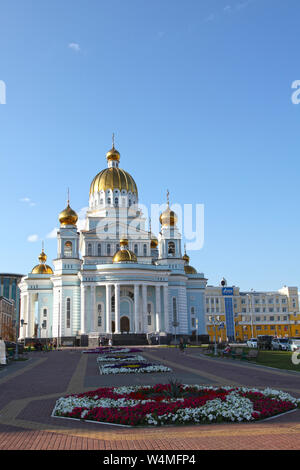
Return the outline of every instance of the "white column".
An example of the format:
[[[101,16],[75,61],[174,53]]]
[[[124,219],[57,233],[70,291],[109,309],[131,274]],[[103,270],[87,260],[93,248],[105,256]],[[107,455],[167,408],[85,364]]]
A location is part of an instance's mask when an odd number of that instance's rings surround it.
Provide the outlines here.
[[[169,333],[171,332],[169,318],[169,310],[168,291],[168,286],[163,286],[164,304],[164,314],[165,326],[165,330],[168,334]]]
[[[31,311],[31,295],[28,291],[27,298],[27,320],[26,333],[26,337],[30,337],[32,336],[31,329],[32,324]]]
[[[115,333],[120,333],[120,286],[119,284],[115,284]]]
[[[155,288],[156,294],[156,317],[155,324],[156,332],[159,332],[161,327],[161,323],[160,319],[161,315],[161,301],[160,288],[160,284],[158,287],[156,284]]]
[[[143,320],[144,326],[144,333],[147,333],[148,331],[147,312],[147,285],[142,285],[142,314],[144,321]]]
[[[19,338],[23,338],[25,337],[24,332],[24,328],[25,327],[21,328],[21,320],[23,319],[25,323],[25,314],[24,316],[25,310],[25,301],[24,294],[21,294],[20,301],[20,307],[19,330]]]
[[[139,332],[139,285],[135,284],[134,287],[134,328],[134,332],[137,333]]]
[[[91,322],[91,328],[95,331],[97,331],[97,317],[95,297],[95,287],[93,284],[90,289],[90,293],[91,297],[90,296],[91,308],[91,316],[90,314]]]
[[[111,333],[111,286],[112,285],[108,284],[106,286],[106,333]]]
[[[82,282],[81,287],[81,324],[80,328],[81,334],[85,334],[86,332],[86,317],[85,313],[86,309],[86,287]]]

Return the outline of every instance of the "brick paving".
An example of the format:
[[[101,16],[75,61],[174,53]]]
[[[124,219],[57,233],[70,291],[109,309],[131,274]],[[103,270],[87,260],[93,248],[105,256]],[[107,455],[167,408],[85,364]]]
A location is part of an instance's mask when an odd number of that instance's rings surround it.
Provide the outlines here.
[[[7,450],[73,450],[83,449],[94,450],[133,450],[137,449],[154,451],[161,449],[171,450],[238,449],[300,449],[300,410],[265,422],[236,424],[154,428],[134,429],[54,418],[50,416],[57,398],[70,393],[74,393],[102,386],[136,384],[149,384],[168,381],[170,374],[148,374],[144,376],[100,376],[96,364],[96,355],[85,355],[69,350],[46,353],[31,352],[30,361],[12,364],[4,371],[0,371],[0,450]],[[173,375],[185,383],[191,383],[220,385],[228,384],[261,387],[272,387],[288,391],[295,396],[300,396],[300,374],[261,367],[238,361],[205,358],[196,350],[189,350],[184,355],[176,349],[145,348],[145,355],[150,359],[155,359],[172,367]]]

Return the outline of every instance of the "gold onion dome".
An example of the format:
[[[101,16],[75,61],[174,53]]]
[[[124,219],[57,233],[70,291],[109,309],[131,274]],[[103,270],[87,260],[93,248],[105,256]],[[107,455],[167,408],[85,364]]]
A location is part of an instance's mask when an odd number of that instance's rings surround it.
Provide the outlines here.
[[[156,236],[154,234],[150,233],[151,240],[150,247],[151,245],[151,249],[156,249],[158,245],[158,240]]]
[[[185,252],[182,258],[188,265],[190,258],[186,253],[187,252]]]
[[[45,253],[43,248],[42,251],[39,256],[39,258],[40,264],[35,266],[32,270],[31,274],[53,274],[53,272],[52,268],[48,265],[45,264],[47,257]]]
[[[128,240],[124,238],[120,240],[120,244],[121,248],[119,251],[117,251],[113,257],[113,263],[127,263],[132,262],[130,263],[135,263],[137,262],[137,258],[135,254],[131,251],[128,248]]]
[[[161,214],[159,219],[162,226],[175,226],[177,222],[178,218],[175,212],[170,209],[169,205],[168,203],[167,209]]]
[[[115,149],[114,144],[112,148],[112,149],[107,152],[106,157],[108,161],[120,161],[120,153]]]
[[[105,191],[109,189],[113,191],[113,190],[117,189],[121,191],[124,190],[133,194],[138,195],[138,192],[136,184],[134,180],[130,174],[117,166],[111,166],[99,172],[94,178],[91,184],[90,189],[90,195],[100,192],[101,190]],[[120,153],[115,149],[113,144],[112,148],[106,155],[107,161],[115,161],[119,162],[120,158]]]
[[[70,206],[68,201],[67,207],[59,214],[59,221],[61,225],[76,225],[78,219],[78,215],[77,214]]]

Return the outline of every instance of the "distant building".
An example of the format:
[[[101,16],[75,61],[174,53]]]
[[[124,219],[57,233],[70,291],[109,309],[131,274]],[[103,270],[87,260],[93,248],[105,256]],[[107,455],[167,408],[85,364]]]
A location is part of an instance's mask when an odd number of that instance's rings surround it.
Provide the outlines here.
[[[14,301],[1,296],[0,299],[0,337],[5,340],[10,341],[14,341],[16,337],[15,332],[15,328],[13,324],[13,320],[15,309]]]
[[[0,295],[10,300],[14,300],[14,309],[13,320],[15,321],[20,311],[20,290],[17,284],[22,280],[23,274],[4,273],[0,273]]]
[[[289,336],[294,337],[300,336],[300,318],[298,294],[298,288],[285,286],[277,291],[266,292],[264,291],[250,291],[248,292],[240,291],[239,287],[227,287],[226,280],[220,287],[207,286],[205,290],[205,306],[206,328],[211,340],[214,340],[215,332],[218,341],[227,339],[244,341],[252,337],[256,337],[259,335],[271,335],[281,337]]]

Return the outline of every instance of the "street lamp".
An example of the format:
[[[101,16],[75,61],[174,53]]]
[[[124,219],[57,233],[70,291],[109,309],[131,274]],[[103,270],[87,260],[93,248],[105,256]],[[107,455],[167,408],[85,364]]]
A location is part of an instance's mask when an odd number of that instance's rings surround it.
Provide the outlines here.
[[[172,323],[175,330],[175,346],[177,344],[176,339],[176,329],[179,325],[179,322],[175,321]]]

